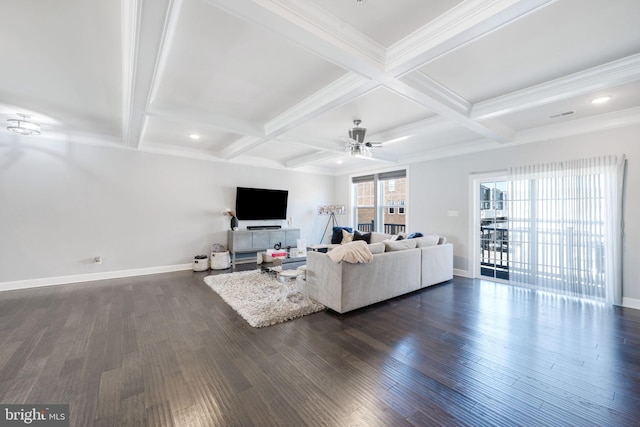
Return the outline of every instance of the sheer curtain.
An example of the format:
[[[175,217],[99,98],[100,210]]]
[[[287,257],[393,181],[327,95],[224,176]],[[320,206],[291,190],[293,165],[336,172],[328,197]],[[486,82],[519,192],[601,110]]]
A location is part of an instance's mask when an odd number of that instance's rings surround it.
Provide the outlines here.
[[[509,224],[509,279],[512,284],[533,287],[557,293],[604,301],[619,305],[622,298],[622,196],[624,169],[624,156],[604,156],[595,158],[537,165],[513,167],[508,170]]]

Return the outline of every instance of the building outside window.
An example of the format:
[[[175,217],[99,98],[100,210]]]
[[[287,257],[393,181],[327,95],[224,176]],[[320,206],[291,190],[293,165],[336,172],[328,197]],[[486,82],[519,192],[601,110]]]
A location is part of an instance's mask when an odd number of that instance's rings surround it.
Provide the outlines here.
[[[390,234],[395,234],[406,231],[406,211],[408,207],[406,203],[408,188],[408,180],[406,176],[406,170],[395,171],[357,177],[352,178],[354,205],[354,221],[357,229],[364,232],[373,231],[384,232]]]

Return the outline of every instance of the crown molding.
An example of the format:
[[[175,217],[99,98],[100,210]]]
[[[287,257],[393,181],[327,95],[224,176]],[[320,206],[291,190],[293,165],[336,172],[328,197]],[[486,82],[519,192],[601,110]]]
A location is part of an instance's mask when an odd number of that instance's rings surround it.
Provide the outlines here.
[[[254,25],[281,36],[288,41],[328,61],[346,69],[370,78],[376,78],[382,75],[384,71],[385,49],[374,41],[336,18],[313,2],[296,2],[289,0],[233,0],[207,0],[208,3]]]
[[[556,1],[553,0],[468,0],[463,2],[403,39],[391,46],[387,49],[386,73],[392,77],[397,77],[410,71],[445,53],[463,45],[489,32],[497,29],[525,15]]]
[[[634,81],[640,80],[640,53],[628,57],[595,67],[518,91],[475,104],[471,110],[471,118],[476,120],[497,117],[551,103]]]

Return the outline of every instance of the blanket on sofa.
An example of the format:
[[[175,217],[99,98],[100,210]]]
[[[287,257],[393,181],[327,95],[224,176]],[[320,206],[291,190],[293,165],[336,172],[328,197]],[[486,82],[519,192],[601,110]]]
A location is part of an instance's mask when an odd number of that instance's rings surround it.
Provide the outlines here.
[[[369,263],[373,260],[373,256],[365,241],[360,240],[341,245],[327,253],[328,257],[336,264],[343,261],[349,263]]]

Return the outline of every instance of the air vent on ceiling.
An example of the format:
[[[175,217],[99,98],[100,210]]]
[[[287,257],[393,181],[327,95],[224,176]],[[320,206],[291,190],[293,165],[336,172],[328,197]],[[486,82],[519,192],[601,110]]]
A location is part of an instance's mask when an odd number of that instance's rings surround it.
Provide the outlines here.
[[[575,113],[575,111],[567,111],[565,112],[549,116],[549,118],[553,119],[561,117],[570,115]]]

